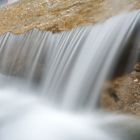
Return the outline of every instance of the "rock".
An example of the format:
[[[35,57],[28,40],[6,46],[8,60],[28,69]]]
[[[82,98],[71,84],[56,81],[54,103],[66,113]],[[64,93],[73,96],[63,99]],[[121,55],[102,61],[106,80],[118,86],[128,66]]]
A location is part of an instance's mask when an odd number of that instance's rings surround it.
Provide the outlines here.
[[[115,80],[108,82],[108,84],[109,85],[105,86],[103,93],[101,97],[101,106],[105,109],[109,110],[110,111],[114,111],[128,113],[134,114],[140,116],[140,72],[137,72],[135,71],[130,74],[117,78]]]
[[[46,0],[20,0],[19,2],[9,6],[0,9],[0,20],[1,18],[0,27],[0,34],[2,34],[6,32],[12,32],[18,34],[20,34],[30,30],[34,28],[55,32],[65,31],[76,27],[103,21],[108,18],[115,15],[120,13],[121,12],[128,11],[140,8],[140,4],[139,0],[85,0]]]
[[[140,72],[140,63],[138,63],[134,66],[134,70],[138,72]]]

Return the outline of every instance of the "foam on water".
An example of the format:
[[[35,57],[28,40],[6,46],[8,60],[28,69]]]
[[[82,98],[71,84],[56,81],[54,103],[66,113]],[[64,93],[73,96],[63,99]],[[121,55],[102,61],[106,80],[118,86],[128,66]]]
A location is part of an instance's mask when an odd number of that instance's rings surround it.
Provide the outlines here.
[[[26,90],[18,90],[20,89],[20,87],[11,86],[5,84],[5,88],[0,88],[0,123],[0,139],[3,140],[44,140],[48,139],[51,140],[110,140],[138,140],[139,136],[140,126],[140,122],[136,119],[120,115],[112,114],[108,114],[99,112],[85,113],[79,113],[68,111],[60,110],[51,106],[43,100],[38,98],[38,96],[31,95],[32,91],[30,89]],[[7,83],[7,80],[4,81]]]

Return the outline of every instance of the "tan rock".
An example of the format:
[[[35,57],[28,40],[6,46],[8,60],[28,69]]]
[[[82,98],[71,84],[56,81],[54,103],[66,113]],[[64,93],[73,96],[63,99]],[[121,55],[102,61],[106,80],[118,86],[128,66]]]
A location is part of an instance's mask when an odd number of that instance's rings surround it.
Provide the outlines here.
[[[21,0],[21,1],[10,6],[5,7],[0,10],[0,34],[7,32],[20,33],[22,33],[32,29],[33,28],[38,28],[42,30],[46,30],[56,32],[67,30],[83,25],[87,24],[91,24],[100,21],[102,21],[107,18],[114,15],[124,11],[129,10],[137,9],[140,7],[140,3],[139,0]]]
[[[104,92],[102,95],[101,99],[101,103],[102,107],[108,109],[110,111],[116,111],[130,113],[135,114],[140,116],[140,72],[132,72],[131,74],[120,77],[111,82],[108,83],[108,87],[107,85]]]

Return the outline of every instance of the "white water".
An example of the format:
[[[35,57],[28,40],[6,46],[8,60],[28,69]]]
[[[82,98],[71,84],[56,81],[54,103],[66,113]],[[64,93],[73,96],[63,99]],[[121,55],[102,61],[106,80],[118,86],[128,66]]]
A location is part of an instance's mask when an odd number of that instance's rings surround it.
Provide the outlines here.
[[[6,33],[0,37],[0,71],[5,75],[12,75],[9,77],[1,75],[0,80],[0,123],[0,140],[113,140],[139,140],[139,122],[134,119],[118,115],[107,115],[104,113],[99,113],[95,106],[98,103],[102,87],[107,77],[111,72],[121,54],[126,48],[126,44],[129,38],[132,34],[139,21],[139,12],[132,12],[134,13],[124,14],[110,19],[104,23],[92,26],[78,28],[71,31],[57,34],[53,34],[49,32],[43,32],[36,29],[22,35],[14,35],[10,33]]]
[[[0,0],[0,7],[3,7],[14,3],[20,0]]]

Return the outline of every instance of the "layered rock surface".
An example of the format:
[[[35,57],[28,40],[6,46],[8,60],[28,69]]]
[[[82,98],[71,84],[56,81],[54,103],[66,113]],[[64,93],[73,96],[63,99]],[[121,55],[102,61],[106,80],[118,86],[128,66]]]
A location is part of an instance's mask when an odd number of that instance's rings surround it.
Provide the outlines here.
[[[140,7],[140,2],[137,0],[21,0],[19,2],[1,9],[0,12],[0,34],[2,34],[6,32],[21,33],[25,32],[32,29],[33,28],[38,28],[42,30],[46,30],[54,32],[57,32],[67,30],[81,25],[90,24],[100,21],[102,21],[107,18],[114,15],[119,13],[125,11],[136,9]]]

